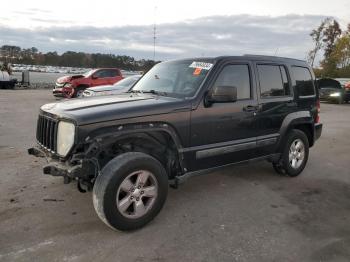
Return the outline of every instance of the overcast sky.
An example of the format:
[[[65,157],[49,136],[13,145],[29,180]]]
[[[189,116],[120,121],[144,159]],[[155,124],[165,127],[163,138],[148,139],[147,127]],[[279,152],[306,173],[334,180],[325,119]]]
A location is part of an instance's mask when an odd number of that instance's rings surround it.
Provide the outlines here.
[[[153,22],[157,23],[157,37],[156,58],[161,60],[180,57],[205,56],[252,53],[289,56],[304,59],[312,43],[309,36],[310,31],[320,23],[323,18],[330,16],[337,18],[344,27],[350,20],[350,0],[335,0],[331,1],[319,0],[287,0],[255,0],[233,1],[217,0],[213,1],[179,0],[174,1],[162,0],[141,1],[129,0],[122,1],[116,0],[83,1],[65,0],[56,1],[38,0],[16,0],[15,4],[1,5],[0,22],[0,45],[7,44],[18,45],[22,47],[38,47],[42,52],[55,51],[61,53],[68,50],[76,51],[109,53],[130,55],[139,58],[153,58]]]

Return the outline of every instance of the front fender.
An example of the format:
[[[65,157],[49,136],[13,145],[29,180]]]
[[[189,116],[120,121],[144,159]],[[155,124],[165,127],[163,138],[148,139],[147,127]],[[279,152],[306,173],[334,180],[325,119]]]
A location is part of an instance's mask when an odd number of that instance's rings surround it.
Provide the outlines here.
[[[85,143],[89,143],[94,140],[100,142],[107,138],[117,138],[124,135],[129,135],[137,133],[148,132],[163,131],[170,135],[174,142],[178,150],[183,148],[182,143],[179,136],[176,131],[172,126],[167,123],[161,122],[146,122],[148,123],[126,124],[117,125],[115,126],[105,127],[95,130],[88,134],[84,140]]]

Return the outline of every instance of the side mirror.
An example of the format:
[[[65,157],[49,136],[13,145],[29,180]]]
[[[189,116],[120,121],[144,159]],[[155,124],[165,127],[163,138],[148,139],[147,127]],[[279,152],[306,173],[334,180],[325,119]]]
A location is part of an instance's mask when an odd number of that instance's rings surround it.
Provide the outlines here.
[[[233,86],[218,86],[213,88],[212,88],[208,93],[205,99],[205,101],[206,105],[210,105],[213,103],[217,103],[236,102],[237,100],[237,87]]]
[[[93,79],[97,79],[99,78],[95,75],[92,75],[91,78]]]

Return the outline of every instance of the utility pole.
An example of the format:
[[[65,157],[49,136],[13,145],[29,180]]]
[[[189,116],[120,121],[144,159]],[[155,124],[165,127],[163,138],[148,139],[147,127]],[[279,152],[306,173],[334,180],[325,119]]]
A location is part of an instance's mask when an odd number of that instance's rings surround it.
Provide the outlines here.
[[[156,59],[155,61],[156,57],[156,14],[157,6],[155,6],[154,11],[154,20],[153,35],[153,60],[155,63]]]

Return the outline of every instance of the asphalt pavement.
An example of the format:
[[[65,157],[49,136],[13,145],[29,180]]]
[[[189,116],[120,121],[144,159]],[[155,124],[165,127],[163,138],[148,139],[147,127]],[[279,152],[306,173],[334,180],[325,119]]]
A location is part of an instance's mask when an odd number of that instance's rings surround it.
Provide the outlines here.
[[[324,124],[322,137],[310,151],[309,161],[303,173],[297,179],[276,175],[268,162],[260,162],[226,168],[216,172],[190,179],[177,190],[170,189],[167,201],[162,211],[150,224],[138,231],[126,233],[113,231],[100,221],[93,208],[91,193],[79,194],[75,184],[64,185],[62,179],[43,175],[42,170],[45,160],[27,156],[26,149],[34,144],[37,113],[40,105],[55,101],[49,90],[0,90],[0,261],[260,261],[350,261],[350,105],[321,104],[321,120]]]

